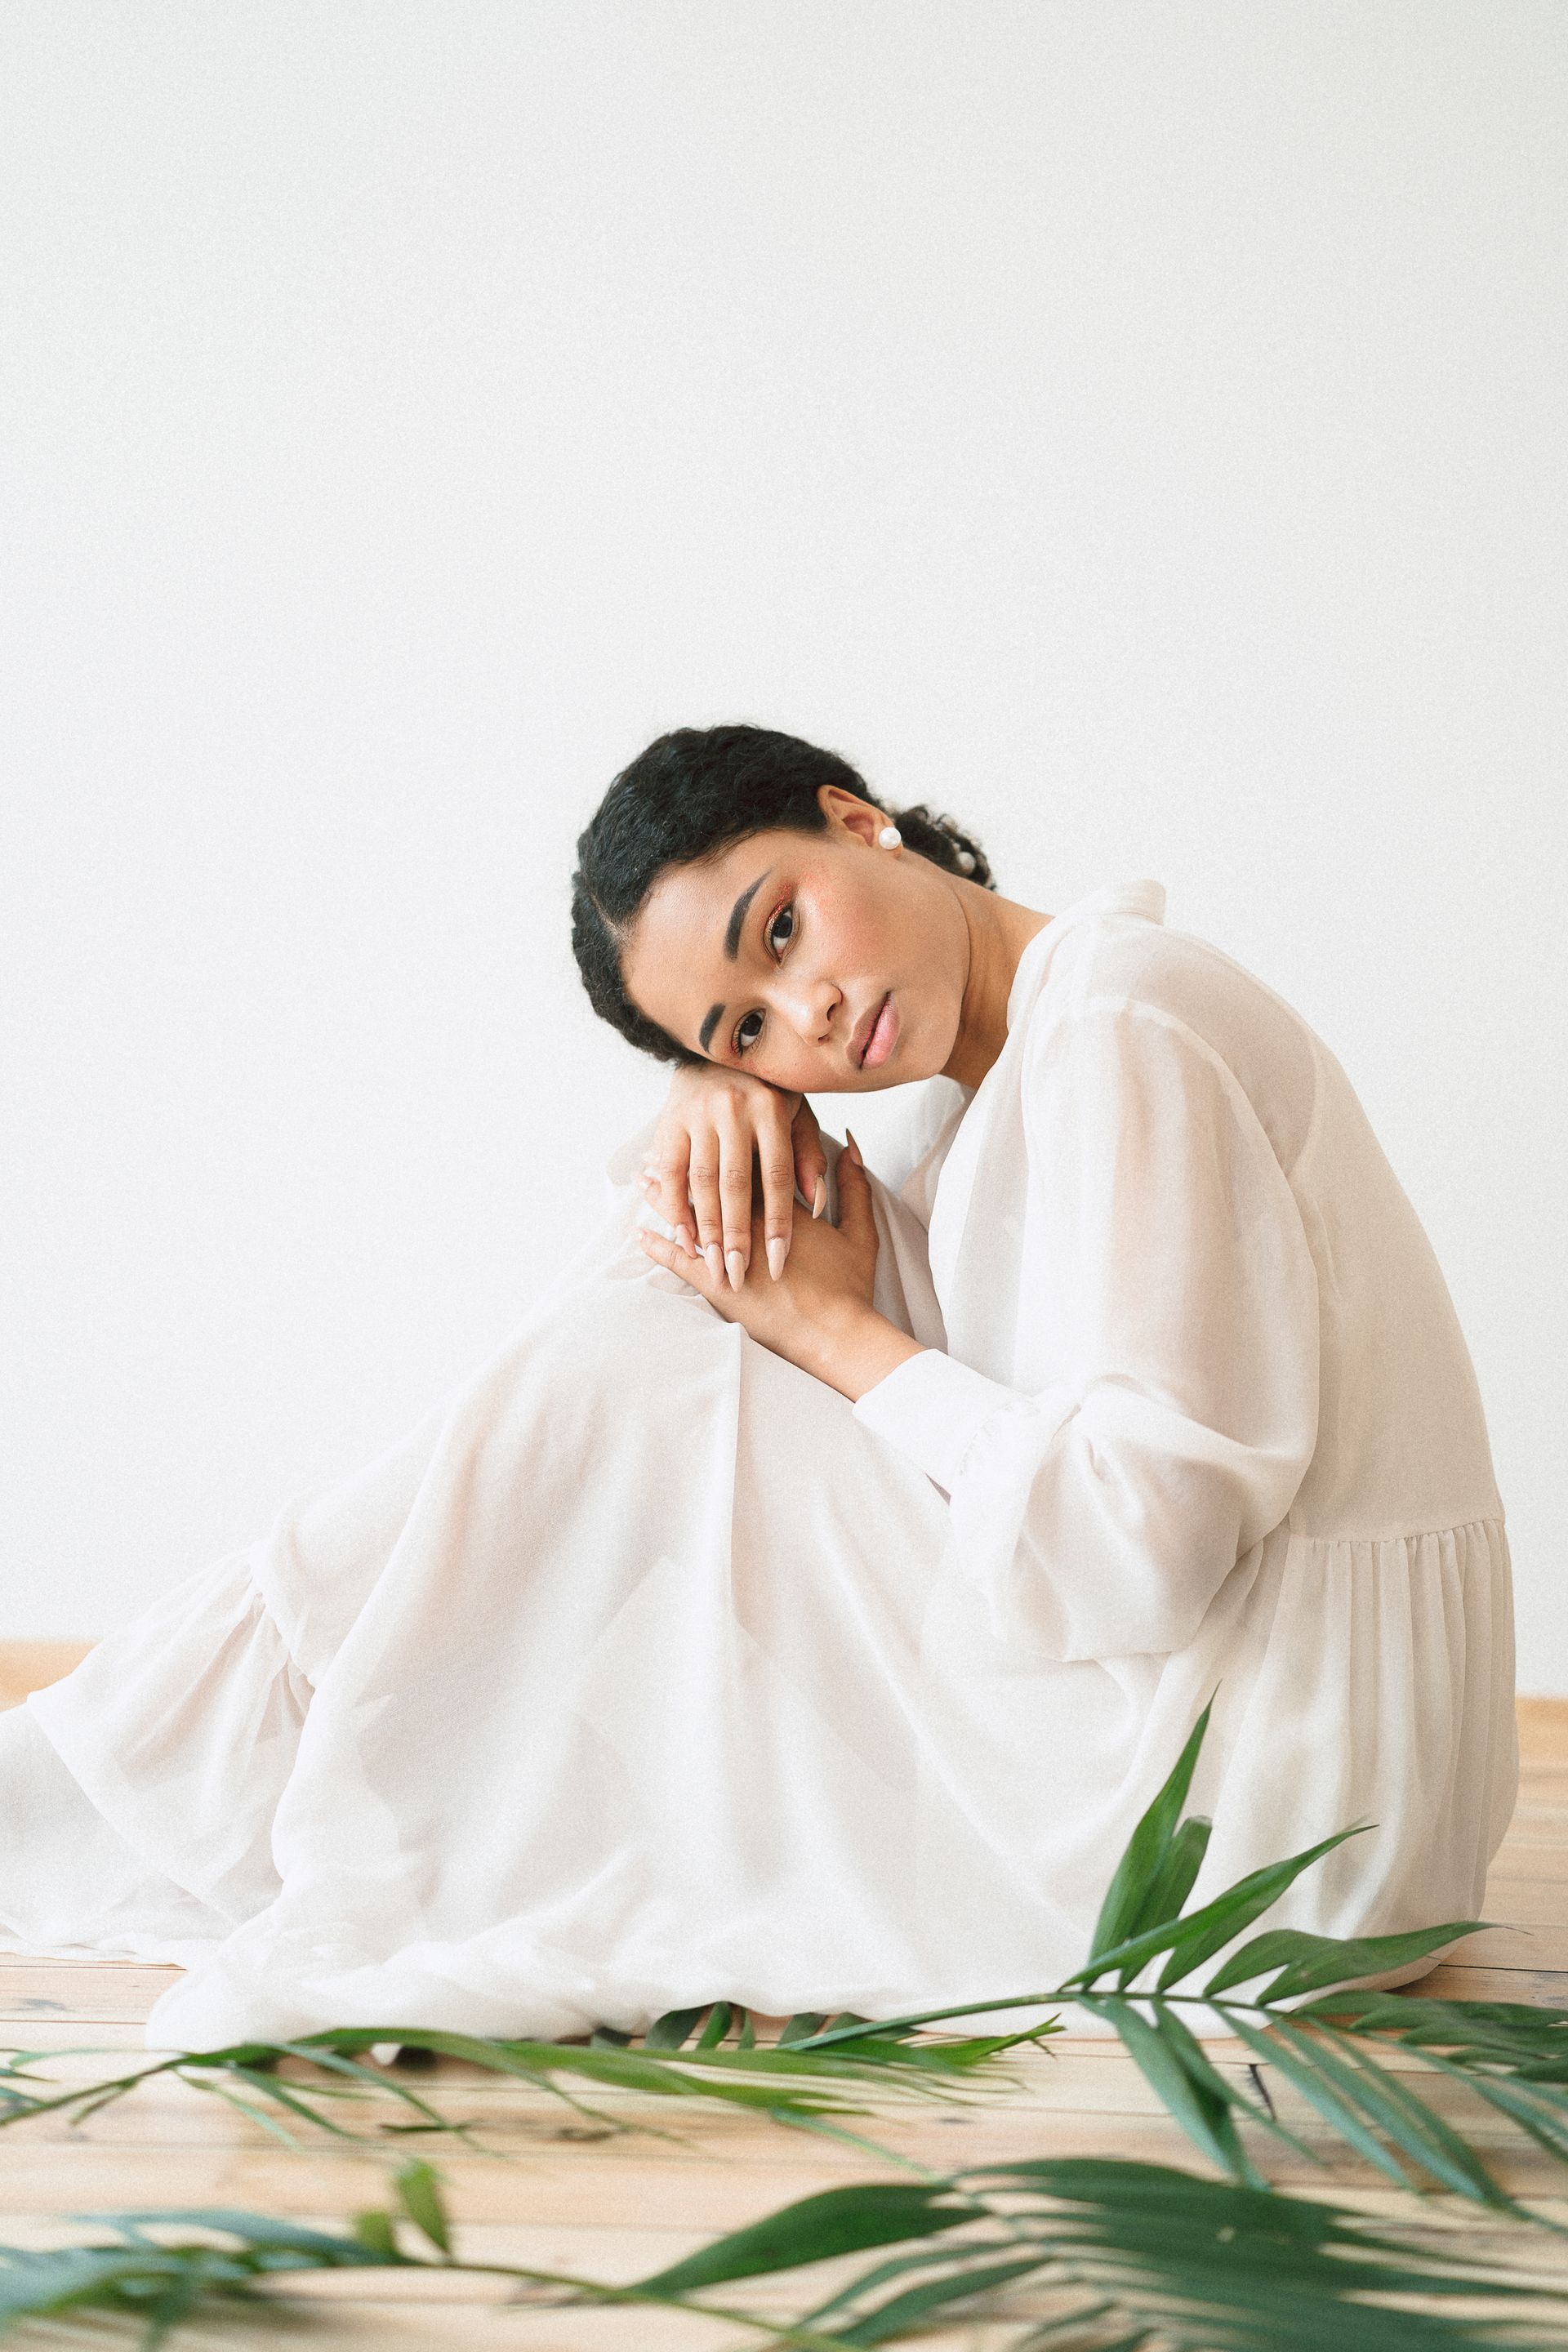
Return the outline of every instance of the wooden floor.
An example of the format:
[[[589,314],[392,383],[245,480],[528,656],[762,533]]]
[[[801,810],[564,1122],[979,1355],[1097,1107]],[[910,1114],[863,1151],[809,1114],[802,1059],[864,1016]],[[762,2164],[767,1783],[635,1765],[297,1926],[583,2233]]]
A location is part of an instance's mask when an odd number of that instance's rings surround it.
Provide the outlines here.
[[[419,2141],[400,2146],[435,2154],[447,2180],[462,2253],[621,2281],[646,2274],[714,2235],[814,2189],[877,2174],[874,2159],[800,2132],[731,2114],[681,2111],[678,2140],[635,2133],[595,2139],[556,2101],[455,2070],[418,2079],[447,2111],[482,2119],[494,2155]],[[153,2205],[240,2207],[331,2226],[385,2199],[391,2159],[313,2140],[291,2151],[221,2104],[176,2084],[144,2092],[76,2129],[46,2116],[0,2132],[0,2242],[61,2243],[63,2216]],[[863,2127],[883,2145],[940,2170],[1013,2155],[1092,2154],[1199,2164],[1115,2044],[1067,2038],[1018,2068],[1018,2090],[970,2107],[882,2110]],[[307,2325],[284,2337],[311,2347],[494,2347],[501,2352],[689,2352],[734,2345],[736,2329],[687,2313],[506,2310],[485,2282],[371,2276],[312,2283],[289,2298]],[[1507,1923],[1470,1939],[1466,1958],[1426,1978],[1423,1992],[1568,2006],[1568,1700],[1520,1703],[1525,1769],[1517,1811],[1489,1885],[1486,1916]],[[174,1972],[138,1965],[0,1958],[0,2042],[48,2050],[138,2050],[147,2007]],[[1457,2084],[1437,2095],[1469,2137],[1488,2149],[1504,2183],[1568,2225],[1568,2172],[1510,2137]],[[1276,2184],[1395,2211],[1400,2201],[1368,2167],[1336,2153],[1327,2171],[1270,2145],[1258,2153]],[[75,1650],[0,1646],[0,1706],[69,1667]],[[252,2319],[196,2324],[174,2339],[194,2352],[276,2344],[277,2331]],[[922,2339],[931,2352],[974,2352],[1003,2340],[994,2329],[959,2327]],[[52,2326],[46,2340],[59,2346],[134,2340],[86,2324]],[[1277,2082],[1275,2102],[1310,2142],[1322,2137]],[[59,2060],[59,2074],[89,2080],[112,2063],[77,2055]],[[674,2129],[668,2102],[619,2109]],[[769,2301],[783,2311],[805,2300],[797,2279]],[[1485,2227],[1467,2207],[1457,2215],[1472,2246]]]

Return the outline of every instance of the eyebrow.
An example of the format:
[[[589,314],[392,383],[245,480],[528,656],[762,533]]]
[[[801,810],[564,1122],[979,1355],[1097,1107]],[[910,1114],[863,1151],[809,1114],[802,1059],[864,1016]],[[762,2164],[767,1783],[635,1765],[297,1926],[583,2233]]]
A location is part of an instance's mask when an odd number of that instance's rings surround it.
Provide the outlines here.
[[[734,961],[737,958],[745,919],[752,899],[771,868],[765,870],[737,898],[731,911],[724,936],[724,951],[728,960]],[[710,1007],[699,1031],[699,1044],[704,1054],[708,1052],[714,1029],[725,1012],[722,1003],[717,1003]]]

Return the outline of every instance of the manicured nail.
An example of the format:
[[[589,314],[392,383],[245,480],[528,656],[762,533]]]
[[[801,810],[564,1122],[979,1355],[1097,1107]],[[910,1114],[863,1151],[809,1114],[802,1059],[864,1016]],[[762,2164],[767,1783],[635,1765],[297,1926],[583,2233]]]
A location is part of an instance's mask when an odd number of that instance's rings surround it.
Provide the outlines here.
[[[746,1263],[743,1254],[737,1248],[725,1253],[725,1263],[731,1289],[737,1292],[742,1287],[747,1271]]]
[[[775,1282],[782,1276],[788,1253],[788,1243],[786,1237],[775,1236],[768,1239],[766,1245],[766,1253],[771,1276]]]
[[[863,1167],[864,1163],[858,1145],[851,1131],[847,1129],[847,1148],[856,1165]]]
[[[702,1253],[711,1279],[717,1284],[722,1281],[724,1275],[723,1254],[720,1244],[715,1241],[706,1245]]]
[[[824,1213],[826,1204],[827,1194],[824,1177],[819,1175],[816,1181],[811,1214],[814,1219],[819,1219]]]
[[[698,1254],[694,1234],[691,1228],[684,1224],[678,1228],[677,1236],[681,1246],[687,1255],[694,1259]]]

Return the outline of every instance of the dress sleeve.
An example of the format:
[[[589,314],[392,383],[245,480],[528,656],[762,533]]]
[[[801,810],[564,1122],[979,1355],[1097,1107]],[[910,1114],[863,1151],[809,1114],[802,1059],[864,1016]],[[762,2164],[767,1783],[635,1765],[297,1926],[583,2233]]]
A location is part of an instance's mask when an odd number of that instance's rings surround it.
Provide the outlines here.
[[[1156,1009],[1116,1001],[1058,1020],[1026,1053],[1023,1078],[1028,1187],[1016,1351],[1053,1368],[1050,1386],[1024,1393],[932,1349],[910,1359],[861,1398],[855,1412],[947,1489],[960,1564],[985,1596],[994,1631],[1037,1654],[1067,1661],[1183,1648],[1237,1559],[1286,1517],[1314,1451],[1319,1419],[1318,1280],[1293,1192],[1236,1076],[1196,1034]]]

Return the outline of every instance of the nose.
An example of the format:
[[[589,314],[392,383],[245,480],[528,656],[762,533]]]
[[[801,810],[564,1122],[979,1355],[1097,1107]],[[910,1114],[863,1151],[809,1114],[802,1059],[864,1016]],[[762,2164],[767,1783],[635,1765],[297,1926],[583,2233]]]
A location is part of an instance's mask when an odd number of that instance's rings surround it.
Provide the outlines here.
[[[842,992],[826,978],[793,974],[780,980],[777,1009],[805,1044],[816,1045],[829,1041],[833,1018],[843,1001]]]

